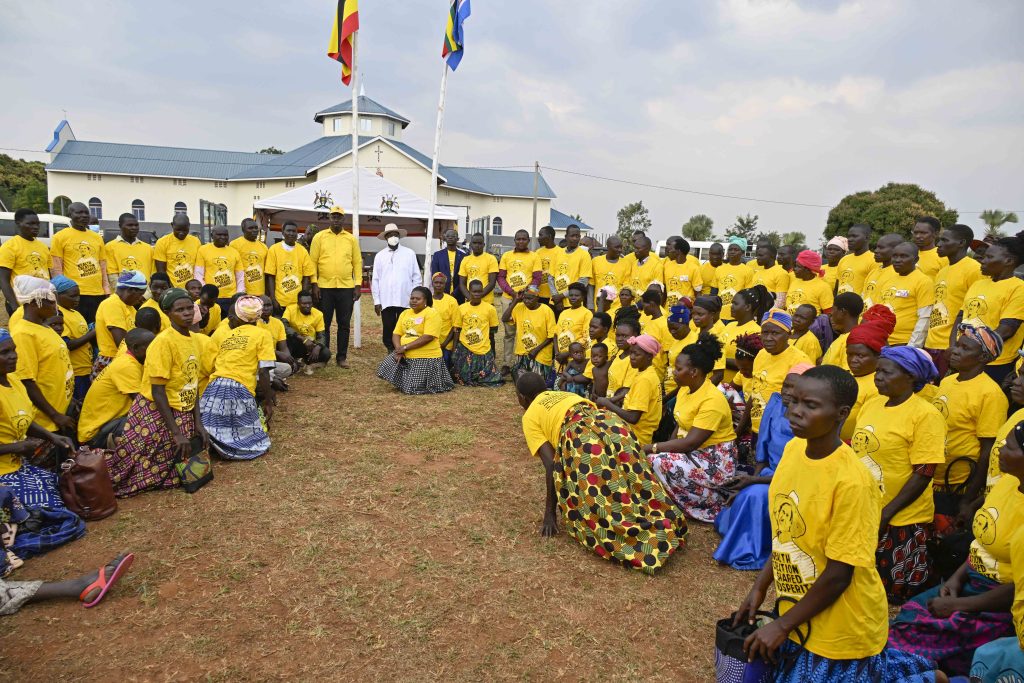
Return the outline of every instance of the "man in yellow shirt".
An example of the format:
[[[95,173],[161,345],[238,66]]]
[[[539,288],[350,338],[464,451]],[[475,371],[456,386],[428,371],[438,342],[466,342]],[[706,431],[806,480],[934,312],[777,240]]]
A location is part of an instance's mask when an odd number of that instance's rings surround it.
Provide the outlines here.
[[[905,242],[895,248],[892,253],[892,265],[895,275],[889,279],[885,288],[876,290],[876,296],[882,304],[887,306],[895,313],[897,320],[896,328],[889,338],[889,345],[904,344],[918,348],[923,348],[926,342],[931,313],[935,302],[933,282],[917,268],[918,254],[917,248],[913,243]]]
[[[874,255],[875,267],[865,278],[861,295],[867,308],[880,302],[881,292],[885,290],[888,282],[895,274],[892,265],[892,254],[894,249],[905,241],[901,235],[892,233],[881,236],[876,244]]]
[[[863,296],[865,280],[869,274],[876,266],[874,255],[870,251],[870,239],[873,231],[870,226],[863,224],[858,224],[849,228],[847,235],[848,253],[839,261],[837,277],[837,293],[853,292]]]
[[[935,304],[932,310],[925,347],[939,371],[939,376],[944,378],[949,366],[949,350],[954,342],[954,321],[972,284],[982,278],[981,267],[978,261],[966,255],[974,237],[973,229],[965,225],[956,224],[943,231],[937,241],[937,253],[949,263],[942,267],[934,277],[934,288]]]
[[[313,299],[324,316],[325,329],[329,330],[336,315],[338,324],[335,356],[337,367],[348,368],[347,356],[352,315],[355,303],[360,297],[363,278],[363,261],[359,242],[351,232],[343,226],[344,210],[339,206],[333,206],[329,213],[330,229],[318,231],[310,246],[310,257],[315,271],[312,288]],[[327,350],[329,355],[329,338]]]
[[[595,310],[612,313],[619,308],[618,291],[624,286],[630,285],[632,277],[631,262],[622,255],[622,240],[616,235],[611,235],[606,241],[606,253],[593,259],[592,263],[593,279],[593,284],[595,291]],[[608,296],[603,295],[601,290],[607,287],[612,288],[607,292]]]
[[[659,284],[663,293],[665,288],[663,260],[651,251],[652,243],[648,236],[642,233],[633,238],[634,251],[632,255],[635,259],[633,266],[632,290],[635,297],[639,298],[652,284]]]
[[[554,270],[565,251],[555,244],[555,230],[550,226],[544,226],[538,232],[538,241],[539,247],[535,252],[542,274],[541,283],[539,287],[539,297],[542,303],[550,305],[553,292],[552,286],[554,278]]]
[[[258,223],[249,217],[241,222],[242,236],[230,242],[230,246],[238,252],[241,259],[245,283],[245,292],[252,295],[261,296],[265,293],[265,283],[264,274],[268,248],[264,242],[259,239],[260,228]]]
[[[68,214],[71,226],[60,231],[51,239],[52,276],[64,274],[79,286],[81,297],[79,311],[89,324],[94,322],[96,310],[105,297],[111,292],[107,276],[107,260],[105,246],[100,235],[89,229],[90,214],[88,208],[78,201],[69,205]]]
[[[766,241],[758,241],[755,250],[755,260],[760,269],[754,271],[753,286],[760,285],[765,286],[775,301],[775,306],[781,307],[786,306],[785,302],[791,276],[783,267],[776,262],[778,251],[774,245]]]
[[[37,239],[40,226],[38,216],[34,211],[25,208],[16,210],[14,220],[19,233],[0,246],[0,290],[3,294],[8,315],[13,314],[17,306],[16,297],[10,284],[16,275],[28,275],[43,279],[50,279],[51,256],[48,247]]]
[[[471,253],[463,259],[460,267],[459,276],[460,287],[466,300],[470,300],[469,284],[474,281],[480,281],[483,287],[483,302],[493,303],[493,292],[495,288],[499,268],[498,263],[493,255],[484,251],[484,237],[482,233],[476,233],[470,237],[470,245]]]
[[[118,277],[122,271],[133,271],[142,273],[148,280],[153,272],[153,247],[137,238],[139,231],[139,221],[132,213],[122,213],[118,221],[120,234],[106,244],[106,248],[108,259],[108,280],[111,286],[115,285]]]
[[[663,262],[663,272],[665,283],[666,305],[670,307],[675,305],[683,298],[688,298],[691,302],[702,293],[703,283],[701,277],[699,261],[695,261],[690,255],[690,244],[685,238],[678,236],[670,236],[666,242],[666,256]]]
[[[919,256],[917,268],[930,279],[934,279],[940,269],[948,264],[948,260],[942,257],[937,250],[936,241],[941,229],[941,223],[937,218],[930,216],[922,216],[917,218],[915,223],[911,230],[911,237],[913,242],[919,250]]]
[[[725,254],[725,250],[722,244],[716,242],[709,247],[708,254],[708,259],[705,263],[701,265],[701,275],[704,286],[704,294],[717,295],[719,285],[717,275],[717,269],[724,262]]]
[[[295,222],[287,221],[282,227],[283,241],[279,241],[269,248],[265,264],[265,290],[271,299],[274,313],[280,315],[286,307],[296,302],[299,291],[310,291],[311,279],[315,274],[314,265],[305,247],[298,243],[298,230]]]
[[[541,268],[534,253],[529,250],[530,236],[526,230],[517,230],[514,239],[514,250],[503,253],[499,266],[497,277],[497,284],[504,294],[500,299],[502,313],[507,308],[515,305],[521,298],[521,294],[529,285],[539,285],[542,275]],[[501,375],[509,374],[515,361],[515,353],[516,329],[514,323],[504,323],[504,345]]]
[[[569,285],[576,283],[580,283],[586,288],[592,275],[592,261],[588,251],[580,245],[581,236],[579,227],[571,224],[566,230],[566,246],[560,259],[554,264],[552,300],[556,307],[564,307]]]
[[[218,287],[218,303],[221,309],[222,317],[226,318],[232,295],[246,292],[242,262],[238,252],[228,245],[229,233],[227,226],[215,226],[211,231],[212,242],[201,246],[198,252],[194,271],[196,280]]]
[[[190,234],[190,222],[187,214],[177,214],[172,218],[171,225],[172,232],[158,239],[154,249],[154,265],[157,272],[164,272],[168,274],[173,288],[185,288],[186,283],[194,278],[194,270],[199,249],[201,245],[200,240],[195,236]]]

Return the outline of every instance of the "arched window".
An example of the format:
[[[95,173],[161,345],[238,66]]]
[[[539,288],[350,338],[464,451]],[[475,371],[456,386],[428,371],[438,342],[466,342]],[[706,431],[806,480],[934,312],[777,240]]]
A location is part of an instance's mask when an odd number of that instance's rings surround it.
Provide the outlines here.
[[[503,220],[499,217],[494,217],[491,222],[491,234],[495,236],[501,236],[502,232]]]
[[[58,215],[66,216],[68,208],[72,202],[70,198],[63,195],[59,195],[50,202],[52,208],[52,212]]]
[[[174,206],[174,215],[183,214],[187,214],[187,206],[185,202],[176,202]]]
[[[94,197],[89,200],[89,207],[90,217],[98,219],[102,219],[102,203],[100,199],[96,197]]]
[[[135,217],[138,221],[145,221],[145,203],[141,200],[137,199],[132,202],[132,212]]]

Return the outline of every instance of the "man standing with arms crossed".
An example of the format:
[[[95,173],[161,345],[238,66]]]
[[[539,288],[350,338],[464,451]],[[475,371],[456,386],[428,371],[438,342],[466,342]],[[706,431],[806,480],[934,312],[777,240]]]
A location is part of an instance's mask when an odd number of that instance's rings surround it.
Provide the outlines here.
[[[310,257],[316,272],[312,290],[314,302],[323,313],[327,340],[329,345],[330,328],[336,313],[338,327],[336,337],[336,366],[348,369],[347,355],[351,320],[355,300],[360,296],[362,279],[362,256],[358,240],[343,225],[344,210],[339,206],[332,206],[329,216],[329,229],[316,232],[310,247]]]

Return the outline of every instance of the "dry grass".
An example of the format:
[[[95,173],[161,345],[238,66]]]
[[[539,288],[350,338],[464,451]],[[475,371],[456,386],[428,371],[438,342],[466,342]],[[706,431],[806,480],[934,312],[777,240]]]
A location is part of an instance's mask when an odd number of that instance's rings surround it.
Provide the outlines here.
[[[691,524],[688,546],[654,579],[609,564],[562,535],[547,540],[538,535],[544,491],[540,465],[526,453],[512,389],[460,389],[441,397],[402,397],[373,375],[382,351],[372,311],[366,318],[363,350],[350,359],[354,369],[295,378],[275,417],[272,454],[255,462],[217,464],[215,482],[192,497],[180,491],[151,493],[123,502],[116,516],[90,525],[86,538],[29,563],[16,577],[55,579],[76,575],[127,547],[137,554],[136,565],[101,608],[87,611],[70,602],[33,605],[4,620],[0,643],[0,680],[96,681],[203,680],[207,681],[521,679],[697,681],[713,679],[713,624],[740,602],[754,576],[720,568],[710,559],[717,537],[708,526]]]

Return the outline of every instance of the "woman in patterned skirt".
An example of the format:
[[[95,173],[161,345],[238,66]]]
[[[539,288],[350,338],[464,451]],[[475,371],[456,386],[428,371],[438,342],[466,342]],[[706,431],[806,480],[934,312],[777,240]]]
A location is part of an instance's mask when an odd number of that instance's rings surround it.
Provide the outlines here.
[[[427,394],[448,392],[454,388],[454,382],[444,362],[440,344],[441,321],[440,314],[432,308],[432,295],[426,287],[418,286],[410,294],[410,308],[403,310],[397,321],[393,338],[395,350],[384,358],[377,368],[378,377],[389,382],[397,389],[406,394]]]
[[[526,372],[516,380],[517,400],[524,409],[523,430],[530,453],[542,459],[546,475],[546,497],[541,535],[551,536],[558,532],[558,516],[562,518],[567,534],[601,557],[651,575],[665,563],[670,555],[685,544],[686,521],[663,489],[627,424],[613,413],[600,409],[584,398],[571,393],[548,391],[540,374]]]
[[[491,302],[483,302],[483,284],[475,279],[468,285],[470,300],[458,307],[455,311],[452,323],[455,333],[452,366],[455,379],[458,383],[467,386],[487,386],[494,387],[503,385],[502,376],[495,363],[493,341],[498,325],[497,313]]]

